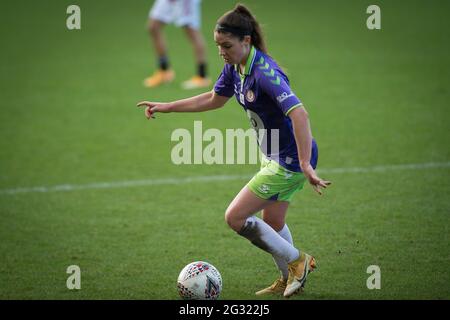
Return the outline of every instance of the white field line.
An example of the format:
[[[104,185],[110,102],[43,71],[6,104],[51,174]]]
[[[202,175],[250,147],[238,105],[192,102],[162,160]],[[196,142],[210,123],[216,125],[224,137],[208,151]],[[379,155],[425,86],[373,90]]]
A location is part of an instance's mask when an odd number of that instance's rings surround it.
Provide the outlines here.
[[[25,187],[6,189],[0,189],[0,195],[11,195],[25,193],[43,193],[67,191],[94,189],[100,189],[123,188],[143,186],[164,185],[176,185],[200,182],[209,182],[250,179],[252,175],[212,175],[210,176],[197,176],[181,178],[168,178],[156,179],[136,180],[112,182],[101,182],[77,185],[71,184],[67,184],[52,186],[29,187]],[[407,170],[417,170],[441,168],[446,168],[450,167],[450,162],[431,162],[427,163],[410,164],[388,165],[383,165],[367,167],[328,168],[318,169],[318,173],[322,174],[363,173],[382,173],[390,171]]]

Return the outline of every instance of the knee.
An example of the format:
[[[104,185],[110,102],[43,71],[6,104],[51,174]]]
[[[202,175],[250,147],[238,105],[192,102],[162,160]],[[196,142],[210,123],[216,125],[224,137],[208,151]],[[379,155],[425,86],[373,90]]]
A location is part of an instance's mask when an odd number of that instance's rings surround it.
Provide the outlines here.
[[[238,217],[237,213],[234,209],[229,207],[225,212],[225,220],[229,227],[235,231],[238,232],[241,230],[243,223],[236,217]]]
[[[228,225],[229,226],[231,227],[233,223],[233,210],[229,208],[227,208],[227,210],[225,212],[225,217],[224,215],[225,221]]]

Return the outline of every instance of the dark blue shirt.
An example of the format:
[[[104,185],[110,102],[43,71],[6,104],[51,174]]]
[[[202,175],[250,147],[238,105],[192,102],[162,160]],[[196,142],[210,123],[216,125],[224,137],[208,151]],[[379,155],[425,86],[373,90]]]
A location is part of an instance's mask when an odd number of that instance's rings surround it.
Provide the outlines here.
[[[302,103],[290,88],[288,78],[277,64],[271,57],[252,47],[242,76],[239,72],[237,66],[228,64],[225,65],[214,87],[215,92],[222,96],[230,97],[234,94],[238,102],[247,113],[253,128],[256,130],[261,151],[268,158],[276,161],[285,168],[292,171],[300,172],[298,153],[291,120],[288,115],[294,108],[301,107]],[[317,161],[317,146],[313,138],[313,148],[311,158],[311,164],[315,168]]]

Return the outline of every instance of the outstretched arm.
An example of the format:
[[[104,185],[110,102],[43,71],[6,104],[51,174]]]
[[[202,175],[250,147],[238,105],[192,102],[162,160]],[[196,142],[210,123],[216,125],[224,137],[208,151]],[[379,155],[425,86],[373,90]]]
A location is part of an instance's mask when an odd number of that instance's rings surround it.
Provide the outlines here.
[[[212,90],[213,91],[208,92],[192,97],[167,103],[144,101],[140,102],[136,105],[139,107],[145,106],[145,114],[148,119],[154,118],[154,113],[159,112],[165,113],[174,112],[201,112],[216,109],[222,107],[229,99],[229,97],[221,96]]]
[[[310,164],[312,144],[312,136],[310,127],[308,114],[304,107],[300,107],[292,110],[288,115],[291,119],[293,124],[293,129],[299,155],[300,166],[304,174],[316,192],[322,195],[321,188],[325,188],[332,183],[319,178]]]

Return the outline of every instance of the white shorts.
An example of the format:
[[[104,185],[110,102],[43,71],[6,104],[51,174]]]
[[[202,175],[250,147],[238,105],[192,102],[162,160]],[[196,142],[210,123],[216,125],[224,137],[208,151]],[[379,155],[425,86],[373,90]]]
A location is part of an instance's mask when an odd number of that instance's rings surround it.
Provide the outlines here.
[[[166,24],[173,23],[177,26],[188,26],[199,31],[201,23],[201,0],[156,0],[151,10],[150,9],[149,18],[160,21]]]

